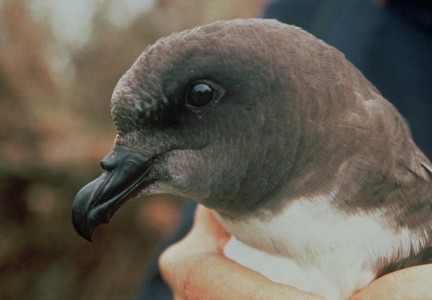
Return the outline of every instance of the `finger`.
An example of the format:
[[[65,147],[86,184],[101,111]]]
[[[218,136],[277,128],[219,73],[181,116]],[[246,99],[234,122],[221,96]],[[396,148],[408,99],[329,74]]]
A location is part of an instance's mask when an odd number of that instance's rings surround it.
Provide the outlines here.
[[[177,294],[174,294],[173,297],[174,300],[188,300],[183,297]]]
[[[428,299],[432,299],[432,291],[431,287],[432,279],[432,264],[428,264],[405,269],[391,273],[377,279],[361,290],[354,294],[350,300],[383,299],[407,300]]]
[[[216,218],[213,211],[201,205],[198,205],[195,214],[194,220],[194,224],[191,231],[189,236],[187,238],[193,241],[198,242],[201,246],[200,248],[207,252],[213,248],[217,253],[222,253],[223,248],[228,241],[230,237],[230,235],[224,228]]]
[[[207,254],[211,253],[218,254],[222,254],[222,250],[228,239],[229,235],[216,219],[211,211],[199,205],[196,210],[194,218],[194,224],[190,232],[182,240],[171,246],[163,252],[159,258],[159,266],[162,275],[167,283],[174,289],[179,285],[182,277],[186,272],[178,272],[189,267],[191,260],[200,257],[200,254]]]
[[[197,256],[191,256],[187,259],[176,262],[176,271],[170,274],[176,274],[166,279],[177,295],[189,300],[208,299],[250,299],[254,300],[269,299],[321,299],[312,295],[284,285],[272,282],[260,274],[243,267],[236,263],[220,255],[210,254],[201,254]]]

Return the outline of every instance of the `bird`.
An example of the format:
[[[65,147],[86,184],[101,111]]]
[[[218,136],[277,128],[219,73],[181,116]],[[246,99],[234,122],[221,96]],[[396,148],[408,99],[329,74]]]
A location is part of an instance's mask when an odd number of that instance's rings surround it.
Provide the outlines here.
[[[109,222],[117,210],[128,200],[158,194],[170,194],[192,199],[209,208],[232,237],[223,250],[226,256],[276,282],[283,283],[328,299],[345,299],[378,277],[403,268],[432,262],[432,166],[428,159],[414,143],[407,123],[394,107],[339,51],[300,28],[273,20],[253,19],[237,19],[216,22],[169,35],[148,46],[118,82],[111,97],[111,115],[116,128],[114,148],[101,162],[103,173],[79,191],[72,204],[72,223],[80,235],[89,240],[96,227]]]

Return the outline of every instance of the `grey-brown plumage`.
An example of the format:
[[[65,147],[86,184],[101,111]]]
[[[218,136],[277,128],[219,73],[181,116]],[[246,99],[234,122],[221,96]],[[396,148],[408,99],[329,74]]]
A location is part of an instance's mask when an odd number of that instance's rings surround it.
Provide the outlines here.
[[[329,207],[343,218],[379,216],[378,225],[396,240],[380,247],[386,257],[375,257],[366,236],[362,237],[365,249],[358,249],[358,256],[366,255],[368,259],[360,264],[376,276],[411,265],[431,262],[432,184],[431,164],[413,142],[407,125],[395,109],[338,51],[300,29],[273,21],[252,19],[219,22],[172,35],[147,48],[116,86],[112,99],[112,116],[118,132],[114,149],[102,162],[105,173],[80,191],[73,204],[74,227],[88,239],[96,226],[109,220],[122,203],[135,194],[169,193],[193,198],[216,212],[224,224],[240,241],[258,248],[266,248],[252,238],[243,236],[236,226],[244,220],[268,224],[278,216],[282,216],[301,201],[316,201],[317,207]],[[290,252],[272,246],[265,250],[277,255]],[[353,290],[336,293],[343,298]],[[402,229],[409,232],[408,237],[399,235]],[[362,284],[352,283],[351,289],[358,288]]]

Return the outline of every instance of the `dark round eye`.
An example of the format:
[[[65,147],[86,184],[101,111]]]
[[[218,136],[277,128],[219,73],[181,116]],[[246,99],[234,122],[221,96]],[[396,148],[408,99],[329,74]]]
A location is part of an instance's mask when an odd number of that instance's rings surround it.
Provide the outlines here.
[[[216,91],[209,85],[205,83],[196,83],[189,88],[186,95],[186,104],[187,104],[194,107],[202,107],[208,105],[216,96]]]

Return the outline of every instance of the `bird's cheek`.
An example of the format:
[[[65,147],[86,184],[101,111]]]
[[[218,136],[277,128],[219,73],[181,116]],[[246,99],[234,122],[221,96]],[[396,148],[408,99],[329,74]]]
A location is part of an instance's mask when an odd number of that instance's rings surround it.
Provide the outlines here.
[[[210,182],[208,182],[211,176],[208,176],[203,159],[197,154],[195,150],[173,150],[166,154],[163,158],[157,170],[158,174],[160,177],[160,181],[171,193],[195,198],[197,200],[207,196]]]

